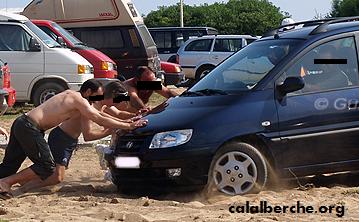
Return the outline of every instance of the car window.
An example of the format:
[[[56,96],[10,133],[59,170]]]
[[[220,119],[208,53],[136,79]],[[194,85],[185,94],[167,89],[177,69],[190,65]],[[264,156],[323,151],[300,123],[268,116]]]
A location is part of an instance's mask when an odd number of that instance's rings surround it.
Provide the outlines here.
[[[211,48],[212,42],[214,40],[210,39],[204,39],[202,40],[197,40],[193,41],[186,46],[185,51],[207,51],[209,52]]]
[[[247,45],[255,41],[257,39],[246,39]]]
[[[282,80],[287,76],[302,76],[305,83],[305,85],[303,89],[293,93],[294,94],[331,90],[342,88],[350,87],[358,85],[359,80],[358,69],[358,60],[356,50],[355,42],[353,37],[346,38],[335,40],[325,43],[313,49],[307,53],[285,72],[285,76],[281,78]],[[345,64],[338,64],[343,63]]]
[[[154,40],[158,48],[172,48],[171,32],[154,32],[153,35]]]
[[[23,28],[17,25],[0,25],[0,31],[1,29],[0,36],[0,51],[28,51],[29,49],[29,45],[31,37]]]
[[[38,27],[52,38],[52,39],[56,40],[57,38],[57,36],[52,30],[45,26],[38,26]]]
[[[220,52],[235,52],[241,49],[242,47],[242,39],[240,38],[238,39],[216,39],[213,51]]]
[[[111,48],[123,48],[124,44],[121,31],[119,30],[84,30],[79,33],[80,35],[80,39],[89,46],[92,47],[100,49]]]
[[[229,92],[246,91],[250,90],[262,79],[291,52],[295,50],[299,46],[300,46],[303,40],[291,39],[281,39],[279,40],[268,40],[255,42],[245,47],[226,60],[219,66],[218,66],[202,79],[193,86],[189,91],[195,91],[207,89],[214,89]]]

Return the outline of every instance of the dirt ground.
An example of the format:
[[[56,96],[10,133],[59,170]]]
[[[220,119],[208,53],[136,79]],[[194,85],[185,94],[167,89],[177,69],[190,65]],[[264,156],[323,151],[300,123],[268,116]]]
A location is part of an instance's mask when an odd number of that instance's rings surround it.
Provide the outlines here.
[[[300,189],[298,181],[279,181],[284,185],[273,187],[260,193],[233,197],[217,194],[208,198],[203,196],[201,192],[183,193],[176,192],[154,196],[150,193],[141,196],[120,194],[112,183],[104,180],[104,172],[100,167],[98,157],[93,147],[79,149],[74,155],[67,171],[64,182],[56,186],[44,189],[5,201],[0,200],[0,222],[5,221],[116,221],[137,222],[146,221],[157,222],[208,221],[212,222],[223,221],[325,221],[359,221],[359,174],[349,174],[325,176],[318,178],[313,178],[299,181],[301,185],[309,184],[315,186],[307,186],[308,189]],[[289,206],[296,205],[298,200],[304,206],[312,206],[317,213],[308,214],[300,213],[233,213],[229,211],[230,207],[244,206],[247,200],[251,206],[260,205],[260,201],[266,201],[269,206]],[[16,115],[12,116],[0,116],[0,124],[9,129]],[[327,210],[332,206],[332,212],[320,213],[318,209]],[[0,149],[1,160],[5,150]],[[23,167],[28,166],[31,162],[27,161]],[[153,104],[161,102],[157,99]]]
[[[154,197],[128,196],[118,193],[114,185],[103,179],[104,171],[100,169],[97,154],[93,148],[81,148],[75,154],[66,173],[65,180],[62,184],[5,201],[0,201],[0,221],[125,221],[129,222],[152,221],[160,222],[172,221],[262,221],[359,221],[359,200],[358,175],[346,175],[334,176],[319,179],[324,185],[315,181],[301,181],[305,183],[312,182],[318,187],[303,191],[296,189],[297,183],[290,183],[285,187],[264,191],[258,194],[232,197],[221,195],[216,195],[209,198],[204,198],[201,192],[191,193],[178,193],[166,194]],[[258,204],[262,201],[267,201],[271,205],[294,205],[299,201],[306,206],[313,206],[316,210],[320,205],[327,206],[333,205],[344,206],[344,215],[340,217],[336,216],[336,212],[311,214],[271,213],[264,214],[236,213],[229,213],[229,206],[245,205],[247,200],[252,205]],[[340,181],[340,185],[335,185],[333,181]],[[31,162],[27,161],[25,167]],[[2,156],[4,151],[0,150]]]

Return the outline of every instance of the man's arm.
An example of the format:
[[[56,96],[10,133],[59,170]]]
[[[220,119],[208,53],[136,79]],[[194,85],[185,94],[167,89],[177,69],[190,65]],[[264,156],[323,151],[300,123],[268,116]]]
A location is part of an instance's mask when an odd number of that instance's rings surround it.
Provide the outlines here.
[[[138,95],[137,90],[132,87],[130,88],[129,89],[129,93],[131,106],[138,110],[146,108],[146,106]]]
[[[162,85],[162,90],[157,90],[156,92],[166,98],[174,97],[178,95],[180,95],[174,91],[173,91]]]
[[[116,120],[112,118],[106,117],[100,114],[100,112],[90,105],[87,100],[86,100],[79,95],[76,94],[74,99],[75,105],[75,107],[80,111],[81,115],[93,121],[98,124],[107,128],[116,128],[128,130],[132,130],[136,128],[144,126],[147,124],[147,120],[140,120],[136,122],[131,123],[127,123],[119,121]]]
[[[109,107],[106,107],[104,110],[104,112],[112,116],[114,116],[120,119],[125,120],[129,119],[136,116],[136,114],[134,113],[129,112],[120,110],[113,106]]]
[[[105,137],[112,134],[112,129],[106,128],[102,130],[95,129],[95,130],[91,128],[91,121],[87,118],[83,116],[81,116],[81,128],[84,140],[86,141],[90,141],[100,139]]]

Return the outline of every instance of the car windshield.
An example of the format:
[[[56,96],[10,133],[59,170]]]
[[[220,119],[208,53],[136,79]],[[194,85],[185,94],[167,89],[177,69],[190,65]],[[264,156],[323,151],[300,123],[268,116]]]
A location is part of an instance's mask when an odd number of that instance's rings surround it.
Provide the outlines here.
[[[35,25],[32,22],[28,21],[24,23],[33,33],[41,39],[43,43],[45,43],[48,47],[52,48],[57,47],[61,47],[61,45],[59,44],[48,35]]]
[[[66,30],[56,23],[52,23],[52,25],[57,31],[74,45],[82,45],[83,43],[71,34]]]
[[[196,84],[188,91],[192,92],[202,92],[209,89],[213,91],[221,91],[226,93],[240,91],[246,91],[250,90],[274,68],[281,60],[298,46],[303,40],[275,39],[277,40],[271,40],[254,42],[244,48],[232,56],[223,63],[213,70],[210,74],[206,76]]]

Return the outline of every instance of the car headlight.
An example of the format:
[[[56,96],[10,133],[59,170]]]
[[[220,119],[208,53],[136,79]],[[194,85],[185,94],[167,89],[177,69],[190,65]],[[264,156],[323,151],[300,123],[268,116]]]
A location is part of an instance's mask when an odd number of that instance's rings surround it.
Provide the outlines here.
[[[187,143],[191,138],[193,131],[192,129],[188,129],[184,130],[180,130],[164,132],[159,133],[155,134],[155,135],[152,140],[149,149],[163,148],[173,147],[178,146]]]
[[[110,71],[112,70],[116,70],[116,66],[112,63],[110,62],[102,61],[101,64],[101,68],[102,70],[106,70]]]
[[[79,63],[78,68],[78,74],[89,74],[93,73],[91,71],[92,67],[89,65],[80,65]]]

